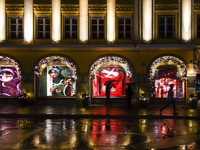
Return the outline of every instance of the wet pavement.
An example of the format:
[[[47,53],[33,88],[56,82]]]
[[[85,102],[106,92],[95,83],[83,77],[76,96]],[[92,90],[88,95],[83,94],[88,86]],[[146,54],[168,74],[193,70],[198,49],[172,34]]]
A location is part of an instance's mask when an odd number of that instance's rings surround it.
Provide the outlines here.
[[[178,116],[173,116],[173,108],[169,107],[164,110],[162,116],[159,115],[159,110],[162,106],[135,107],[131,108],[125,107],[106,107],[102,106],[88,107],[77,107],[55,106],[30,106],[20,107],[16,105],[0,105],[0,149],[70,149],[76,149],[117,150],[121,149],[150,150],[174,150],[193,149],[200,150],[200,130],[199,126],[200,122],[199,115],[200,117],[200,107],[194,109],[182,106],[177,106],[177,112],[179,112]]]

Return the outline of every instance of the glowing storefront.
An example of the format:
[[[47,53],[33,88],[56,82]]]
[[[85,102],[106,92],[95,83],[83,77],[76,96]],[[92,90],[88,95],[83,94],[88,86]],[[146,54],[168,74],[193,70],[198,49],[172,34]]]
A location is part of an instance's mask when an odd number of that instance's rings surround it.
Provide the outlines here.
[[[132,75],[132,70],[129,63],[124,58],[113,56],[105,56],[107,57],[102,57],[99,59],[94,63],[93,64],[90,69],[90,76],[92,80],[92,96],[95,97],[105,96],[105,82],[111,79],[112,80],[117,80],[111,83],[112,86],[110,94],[112,96],[126,96],[125,93],[125,89],[127,85],[124,83],[131,81]]]
[[[178,99],[185,98],[186,88],[185,89],[186,84],[185,79],[186,81],[186,67],[182,60],[173,56],[162,56],[164,57],[160,57],[154,61],[153,62],[150,68],[150,98],[167,98],[168,96],[169,85],[172,84],[174,85],[174,98],[180,98]]]
[[[0,56],[0,96],[5,96],[9,97],[11,96],[18,97],[18,96],[21,92],[21,72],[19,66],[19,64],[14,60],[8,57]]]
[[[77,80],[76,71],[76,66],[66,58],[58,56],[51,56],[43,59],[35,66],[35,73],[38,77],[38,82],[37,90],[38,88],[37,95],[39,96],[58,97],[76,97],[76,78]]]

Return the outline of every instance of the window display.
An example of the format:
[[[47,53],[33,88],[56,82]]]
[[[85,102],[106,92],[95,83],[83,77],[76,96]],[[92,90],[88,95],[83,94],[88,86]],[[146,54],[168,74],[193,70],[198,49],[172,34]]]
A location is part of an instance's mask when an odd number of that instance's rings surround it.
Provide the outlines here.
[[[129,78],[126,73],[123,67],[122,67],[118,65],[102,65],[96,72],[95,76],[93,80],[93,96],[105,96],[105,91],[106,87],[105,83],[106,81],[111,79],[115,79],[117,81],[112,82],[111,85],[112,87],[110,93],[111,96],[125,96],[125,89],[127,85],[124,84],[127,82],[129,82]]]
[[[73,74],[71,69],[68,67],[64,65],[49,65],[43,70],[41,75],[39,78],[39,95],[42,96],[75,96],[75,79],[73,78]]]
[[[3,96],[18,96],[21,92],[21,79],[16,69],[16,68],[11,65],[1,65],[0,68],[0,95]]]
[[[153,98],[167,98],[168,96],[168,91],[170,88],[170,84],[173,84],[174,86],[173,91],[174,89],[174,98],[184,98],[185,89],[184,85],[184,81],[183,81],[179,72],[178,71],[177,67],[173,65],[167,65],[165,66],[160,66],[156,68],[155,73],[153,78],[150,82],[150,96]]]

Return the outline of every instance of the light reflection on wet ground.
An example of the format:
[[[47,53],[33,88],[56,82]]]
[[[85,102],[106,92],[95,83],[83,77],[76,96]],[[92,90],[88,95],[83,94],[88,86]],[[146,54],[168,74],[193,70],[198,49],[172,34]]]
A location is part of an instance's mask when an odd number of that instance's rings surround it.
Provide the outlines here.
[[[150,149],[154,150],[175,149],[179,150],[186,149],[200,149],[200,147],[198,144],[200,141],[200,129],[198,128],[199,120],[182,120],[166,119],[162,120],[144,119],[49,119],[43,120],[27,118],[28,119],[22,118],[24,119],[0,119],[0,132],[1,130],[0,139],[0,146],[4,145],[3,144],[3,139],[4,141],[8,135],[12,144],[5,148],[22,149],[96,149],[101,150],[114,149]],[[8,137],[7,142],[9,145]],[[199,142],[196,140],[199,139]]]

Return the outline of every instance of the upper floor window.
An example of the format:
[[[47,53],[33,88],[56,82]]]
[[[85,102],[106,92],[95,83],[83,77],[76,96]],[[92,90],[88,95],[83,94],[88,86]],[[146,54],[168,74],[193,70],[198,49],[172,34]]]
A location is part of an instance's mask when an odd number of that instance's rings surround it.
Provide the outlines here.
[[[23,34],[22,23],[23,25],[22,21],[22,17],[18,16],[15,17],[11,16],[9,18],[9,38],[12,39],[23,39]]]
[[[66,39],[77,39],[77,17],[65,17],[64,20],[64,33],[63,38]]]
[[[200,38],[200,15],[197,15],[197,38]]]
[[[104,29],[105,31],[104,23],[105,25],[104,21],[104,17],[92,17],[91,20],[91,39],[104,39],[105,37],[105,32]]]
[[[129,17],[122,17],[124,18],[119,17],[118,20],[118,39],[131,39],[131,18]]]
[[[38,17],[36,18],[37,20],[37,39],[50,39],[50,17]]]
[[[174,38],[174,16],[158,16],[158,38],[161,39],[170,39]]]

